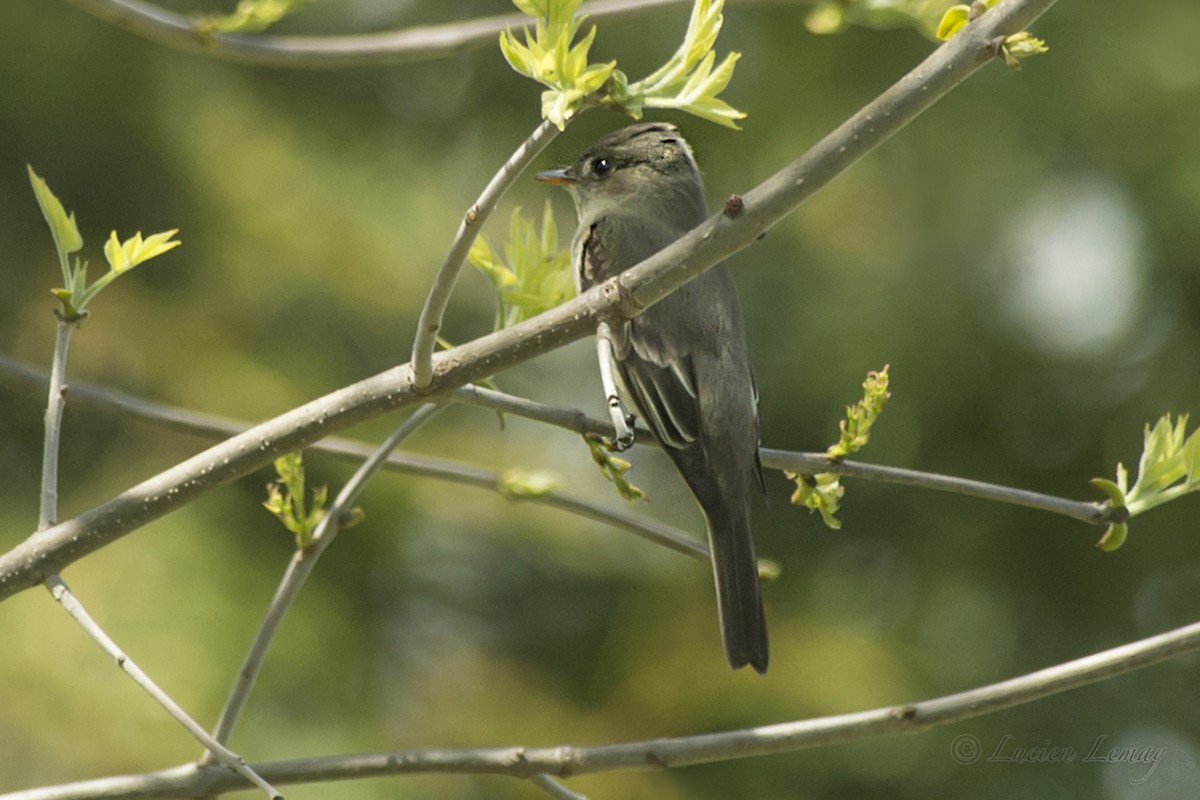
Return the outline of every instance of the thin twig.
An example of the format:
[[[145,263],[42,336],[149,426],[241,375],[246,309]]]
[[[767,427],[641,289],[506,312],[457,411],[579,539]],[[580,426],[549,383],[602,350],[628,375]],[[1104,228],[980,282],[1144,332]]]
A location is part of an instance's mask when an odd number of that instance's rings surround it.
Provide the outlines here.
[[[514,13],[440,25],[418,26],[396,31],[346,36],[291,36],[223,34],[200,35],[189,17],[169,11],[144,0],[69,0],[77,7],[137,35],[169,47],[238,63],[285,68],[325,69],[419,62],[453,56],[496,43],[500,31],[529,23],[529,17]],[[584,5],[580,10],[595,20],[627,18],[668,6],[682,4],[691,0],[599,0]]]
[[[258,764],[255,769],[278,784],[326,781],[422,773],[498,774],[526,778],[541,774],[563,777],[628,769],[669,768],[785,753],[899,733],[914,733],[991,714],[1142,669],[1182,654],[1200,650],[1199,622],[1003,681],[928,700],[881,707],[864,711],[706,734],[589,746],[509,747],[461,749],[428,749],[290,760]],[[155,797],[186,797],[244,789],[244,783],[226,771],[211,766],[198,770],[190,765],[166,770],[27,790],[0,796],[0,800],[88,800],[101,796],[109,800]]]
[[[530,778],[530,782],[542,789],[548,794],[558,800],[588,800],[587,796],[572,791],[554,778],[543,773],[539,773]]]
[[[633,317],[712,265],[753,243],[762,231],[779,221],[808,197],[944,96],[995,56],[991,43],[998,37],[1024,29],[1056,0],[1004,0],[961,30],[901,80],[835,130],[804,155],[743,196],[745,210],[734,219],[721,212],[633,268],[540,315],[435,355],[432,384],[418,390],[409,365],[396,367],[336,391],[265,422],[175,466],[72,519],[36,533],[0,557],[0,600],[37,584],[74,561],[217,487],[267,464],[278,455],[305,447],[329,434],[398,407],[427,401],[591,334],[599,318],[620,319]]]
[[[414,411],[360,466],[340,491],[313,533],[310,546],[296,550],[274,595],[240,669],[214,731],[215,741],[227,743],[244,708],[278,628],[322,554],[339,532],[341,521],[365,486],[398,444],[418,429],[444,407],[436,404],[426,404]],[[208,763],[212,758],[206,754],[201,763]]]
[[[157,702],[177,721],[205,746],[216,761],[232,769],[273,798],[280,797],[279,793],[248,766],[243,758],[219,744],[117,646],[115,642],[94,620],[58,574],[54,572],[45,579],[44,584],[55,600],[137,685]],[[57,314],[56,337],[50,374],[43,447],[43,465],[39,509],[39,531],[54,525],[58,511],[58,467],[61,442],[62,419],[66,404],[67,388],[65,377],[71,334],[82,320],[82,315],[69,319]]]
[[[1079,501],[985,482],[934,473],[847,460],[830,461],[824,453],[805,453],[764,448],[760,451],[763,467],[802,473],[832,473],[869,480],[955,493],[992,501],[1018,505],[1065,516],[1085,523],[1101,525],[1111,523],[1110,510],[1104,503]],[[612,424],[589,416],[577,409],[557,407],[479,386],[470,385],[459,388],[452,395],[455,400],[553,425],[582,434],[592,433],[610,437],[614,434]],[[653,435],[639,429],[636,443],[654,444]]]
[[[940,474],[848,460],[831,462],[822,453],[798,453],[764,448],[760,452],[764,467],[803,473],[834,473],[846,476],[925,489],[948,492],[998,502],[1031,508],[1068,517],[1086,523],[1099,525],[1111,523],[1110,510],[1104,503],[1079,501],[990,483]]]
[[[959,494],[1054,513],[1089,524],[1102,525],[1112,522],[1112,510],[1101,502],[1080,501],[986,482],[929,472],[847,460],[831,463],[824,453],[787,451],[763,447],[761,457],[765,468],[804,473],[832,472],[849,477]],[[452,400],[548,424],[579,434],[614,435],[611,422],[593,417],[578,409],[552,405],[472,384],[453,391]],[[247,423],[155,403],[109,388],[86,384],[72,384],[72,397],[120,408],[137,415],[194,434],[228,436],[248,429]],[[679,530],[650,523],[651,530],[643,530],[634,515],[611,513],[586,501],[553,493],[527,498],[622,527],[668,547],[706,561],[708,550]],[[394,454],[388,458],[387,468],[494,489],[499,477],[496,473],[425,456]],[[332,437],[314,445],[311,449],[344,457],[365,458],[369,445]],[[47,376],[0,354],[0,372],[32,382],[45,383]],[[650,431],[638,428],[636,444],[656,445]]]
[[[148,694],[205,747],[207,752],[215,762],[236,772],[249,784],[260,789],[274,800],[282,800],[282,796],[277,790],[246,763],[245,759],[230,750],[211,736],[142,670],[137,665],[105,632],[94,620],[57,574],[47,579],[46,584],[53,597],[82,628],[93,638],[128,676],[144,691]]]
[[[432,359],[445,312],[453,290],[474,240],[501,197],[530,164],[560,132],[550,120],[543,120],[494,175],[478,198],[463,217],[450,248],[433,282],[419,317],[412,352],[413,381],[417,389],[429,387],[433,377]]]
[[[521,496],[499,491],[503,476],[496,471],[432,456],[393,451],[387,458],[384,467],[390,471],[447,481],[503,494],[508,500],[544,505],[621,529],[664,547],[704,562],[709,558],[706,545],[685,531],[657,520],[620,509],[609,509],[592,500],[553,490],[540,494]],[[243,433],[253,427],[245,421],[193,411],[152,401],[108,387],[76,382],[70,387],[73,399],[120,410],[128,415],[189,434],[222,439]],[[612,435],[611,424],[587,417],[582,411],[561,409],[501,393],[487,394],[492,390],[478,390],[495,401],[495,405],[487,406],[519,414],[521,410],[539,409],[552,419],[575,418],[578,427],[563,425],[566,429]],[[360,461],[375,451],[375,445],[338,437],[328,437],[309,446],[308,450]],[[47,375],[0,354],[0,375],[37,385],[45,385]],[[466,387],[454,399],[479,397],[475,387]],[[644,441],[652,441],[652,434],[645,430]],[[539,414],[530,414],[531,419],[540,419]]]

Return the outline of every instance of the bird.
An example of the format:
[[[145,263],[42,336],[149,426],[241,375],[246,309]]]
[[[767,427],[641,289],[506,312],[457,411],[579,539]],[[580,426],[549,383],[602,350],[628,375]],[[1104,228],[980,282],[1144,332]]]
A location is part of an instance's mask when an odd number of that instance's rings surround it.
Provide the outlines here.
[[[763,487],[759,448],[758,394],[751,368],[742,312],[730,270],[721,262],[636,316],[625,321],[599,323],[596,334],[601,374],[616,430],[615,447],[622,450],[633,442],[632,417],[624,417],[620,398],[631,401],[687,484],[705,516],[724,651],[734,670],[748,665],[762,675],[768,666],[768,638],[750,519],[753,495]],[[537,173],[536,179],[567,188],[580,218],[571,251],[577,289],[581,291],[615,276],[656,253],[708,218],[701,175],[691,148],[674,125],[663,122],[645,122],[624,127],[594,142],[568,167]]]

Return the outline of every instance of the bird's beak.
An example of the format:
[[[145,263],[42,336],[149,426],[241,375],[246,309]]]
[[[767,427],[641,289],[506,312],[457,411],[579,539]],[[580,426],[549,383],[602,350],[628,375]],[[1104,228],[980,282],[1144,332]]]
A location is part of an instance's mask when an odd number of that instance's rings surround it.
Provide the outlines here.
[[[572,185],[575,181],[566,168],[560,168],[537,173],[534,177],[537,180],[543,182],[566,186]]]

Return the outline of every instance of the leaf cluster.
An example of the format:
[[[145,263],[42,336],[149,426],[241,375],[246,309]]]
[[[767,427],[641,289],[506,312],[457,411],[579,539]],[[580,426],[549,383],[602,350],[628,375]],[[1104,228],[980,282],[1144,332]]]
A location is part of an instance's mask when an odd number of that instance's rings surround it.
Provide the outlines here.
[[[1137,477],[1131,488],[1128,481],[1129,475],[1123,464],[1117,464],[1115,481],[1099,478],[1092,479],[1091,484],[1107,494],[1110,509],[1124,509],[1125,513],[1114,515],[1120,520],[1111,524],[1096,545],[1105,552],[1115,550],[1123,544],[1128,534],[1127,519],[1200,488],[1200,428],[1187,437],[1186,432],[1189,415],[1182,414],[1172,423],[1171,415],[1167,413],[1154,424],[1145,426],[1143,451],[1139,461]]]
[[[563,129],[568,121],[589,105],[605,105],[618,108],[638,120],[646,108],[678,109],[735,129],[737,120],[746,117],[717,96],[728,86],[740,53],[730,53],[718,66],[713,48],[723,22],[723,0],[696,0],[682,44],[664,65],[642,80],[632,82],[613,62],[589,64],[588,53],[597,33],[594,26],[577,43],[575,39],[586,15],[575,15],[582,0],[512,0],[520,10],[536,19],[533,31],[523,28],[524,43],[511,31],[504,31],[499,39],[502,52],[514,70],[547,86],[542,98],[542,116]]]
[[[280,457],[273,462],[278,478],[267,485],[267,499],[263,504],[295,537],[297,550],[303,550],[313,542],[313,535],[325,514],[328,490],[325,485],[313,490],[311,502],[306,501],[305,470],[301,453],[293,452]]]
[[[624,474],[632,468],[631,462],[613,455],[611,445],[601,437],[587,433],[583,438],[588,447],[593,460],[600,469],[602,473],[614,486],[622,498],[629,501],[645,500],[647,496],[643,490],[628,481]]]
[[[178,246],[181,242],[172,238],[179,230],[173,229],[143,238],[140,232],[122,242],[114,230],[103,248],[110,270],[89,286],[87,279],[88,263],[77,256],[70,257],[81,250],[84,243],[73,213],[68,213],[45,181],[27,164],[27,170],[35,197],[49,226],[59,259],[64,286],[50,290],[61,302],[63,319],[72,320],[81,319],[85,314],[85,307],[95,296],[118,276],[145,262]]]
[[[826,456],[831,462],[837,462],[868,445],[871,429],[891,396],[889,389],[889,365],[878,371],[869,371],[863,383],[863,398],[846,409],[846,418],[839,422],[839,440],[827,449]],[[820,513],[825,525],[832,529],[840,529],[842,523],[836,517],[844,491],[839,475],[831,472],[812,474],[785,471],[785,476],[796,483],[796,489],[791,498],[791,503]]]
[[[468,260],[490,279],[496,291],[498,304],[495,328],[500,329],[533,317],[560,304],[574,295],[574,287],[570,267],[570,253],[566,250],[559,251],[557,228],[550,203],[546,201],[540,226],[524,215],[521,208],[514,209],[510,222],[508,239],[503,247],[503,256],[497,253],[483,236],[477,237],[468,254]]]

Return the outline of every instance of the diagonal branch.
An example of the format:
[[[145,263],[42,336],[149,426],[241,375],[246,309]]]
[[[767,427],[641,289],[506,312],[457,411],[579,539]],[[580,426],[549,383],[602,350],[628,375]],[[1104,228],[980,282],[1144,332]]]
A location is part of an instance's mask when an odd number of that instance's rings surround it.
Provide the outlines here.
[[[264,618],[244,659],[213,733],[213,738],[222,745],[228,742],[235,726],[244,709],[282,620],[297,598],[301,589],[315,568],[317,561],[341,530],[342,521],[370,478],[376,474],[391,453],[400,443],[443,409],[444,405],[427,404],[420,407],[393,431],[391,435],[368,456],[344,486],[317,526],[308,547],[296,550],[265,613]],[[214,751],[210,750],[202,757],[202,764],[212,763]]]
[[[259,774],[277,784],[326,781],[419,773],[495,774],[526,778],[540,774],[561,777],[629,769],[668,768],[791,752],[898,733],[914,733],[991,714],[1148,667],[1179,655],[1200,650],[1200,622],[1002,681],[942,697],[844,714],[706,734],[587,746],[524,747],[520,746],[465,749],[429,749],[280,761],[253,765]],[[244,789],[244,780],[222,768],[187,765],[157,772],[106,778],[0,795],[0,800],[64,800],[187,797]]]
[[[0,600],[34,585],[72,562],[219,486],[261,467],[280,454],[300,449],[335,431],[399,407],[437,399],[439,395],[531,359],[591,333],[598,318],[627,319],[637,314],[715,263],[752,244],[761,233],[995,57],[993,39],[1024,29],[1056,0],[1005,0],[971,23],[907,75],[802,156],[744,196],[745,210],[734,219],[720,213],[632,269],[541,315],[434,356],[432,380],[426,390],[417,390],[410,365],[396,367],[303,405],[213,447],[73,518],[34,534],[0,558]]]

